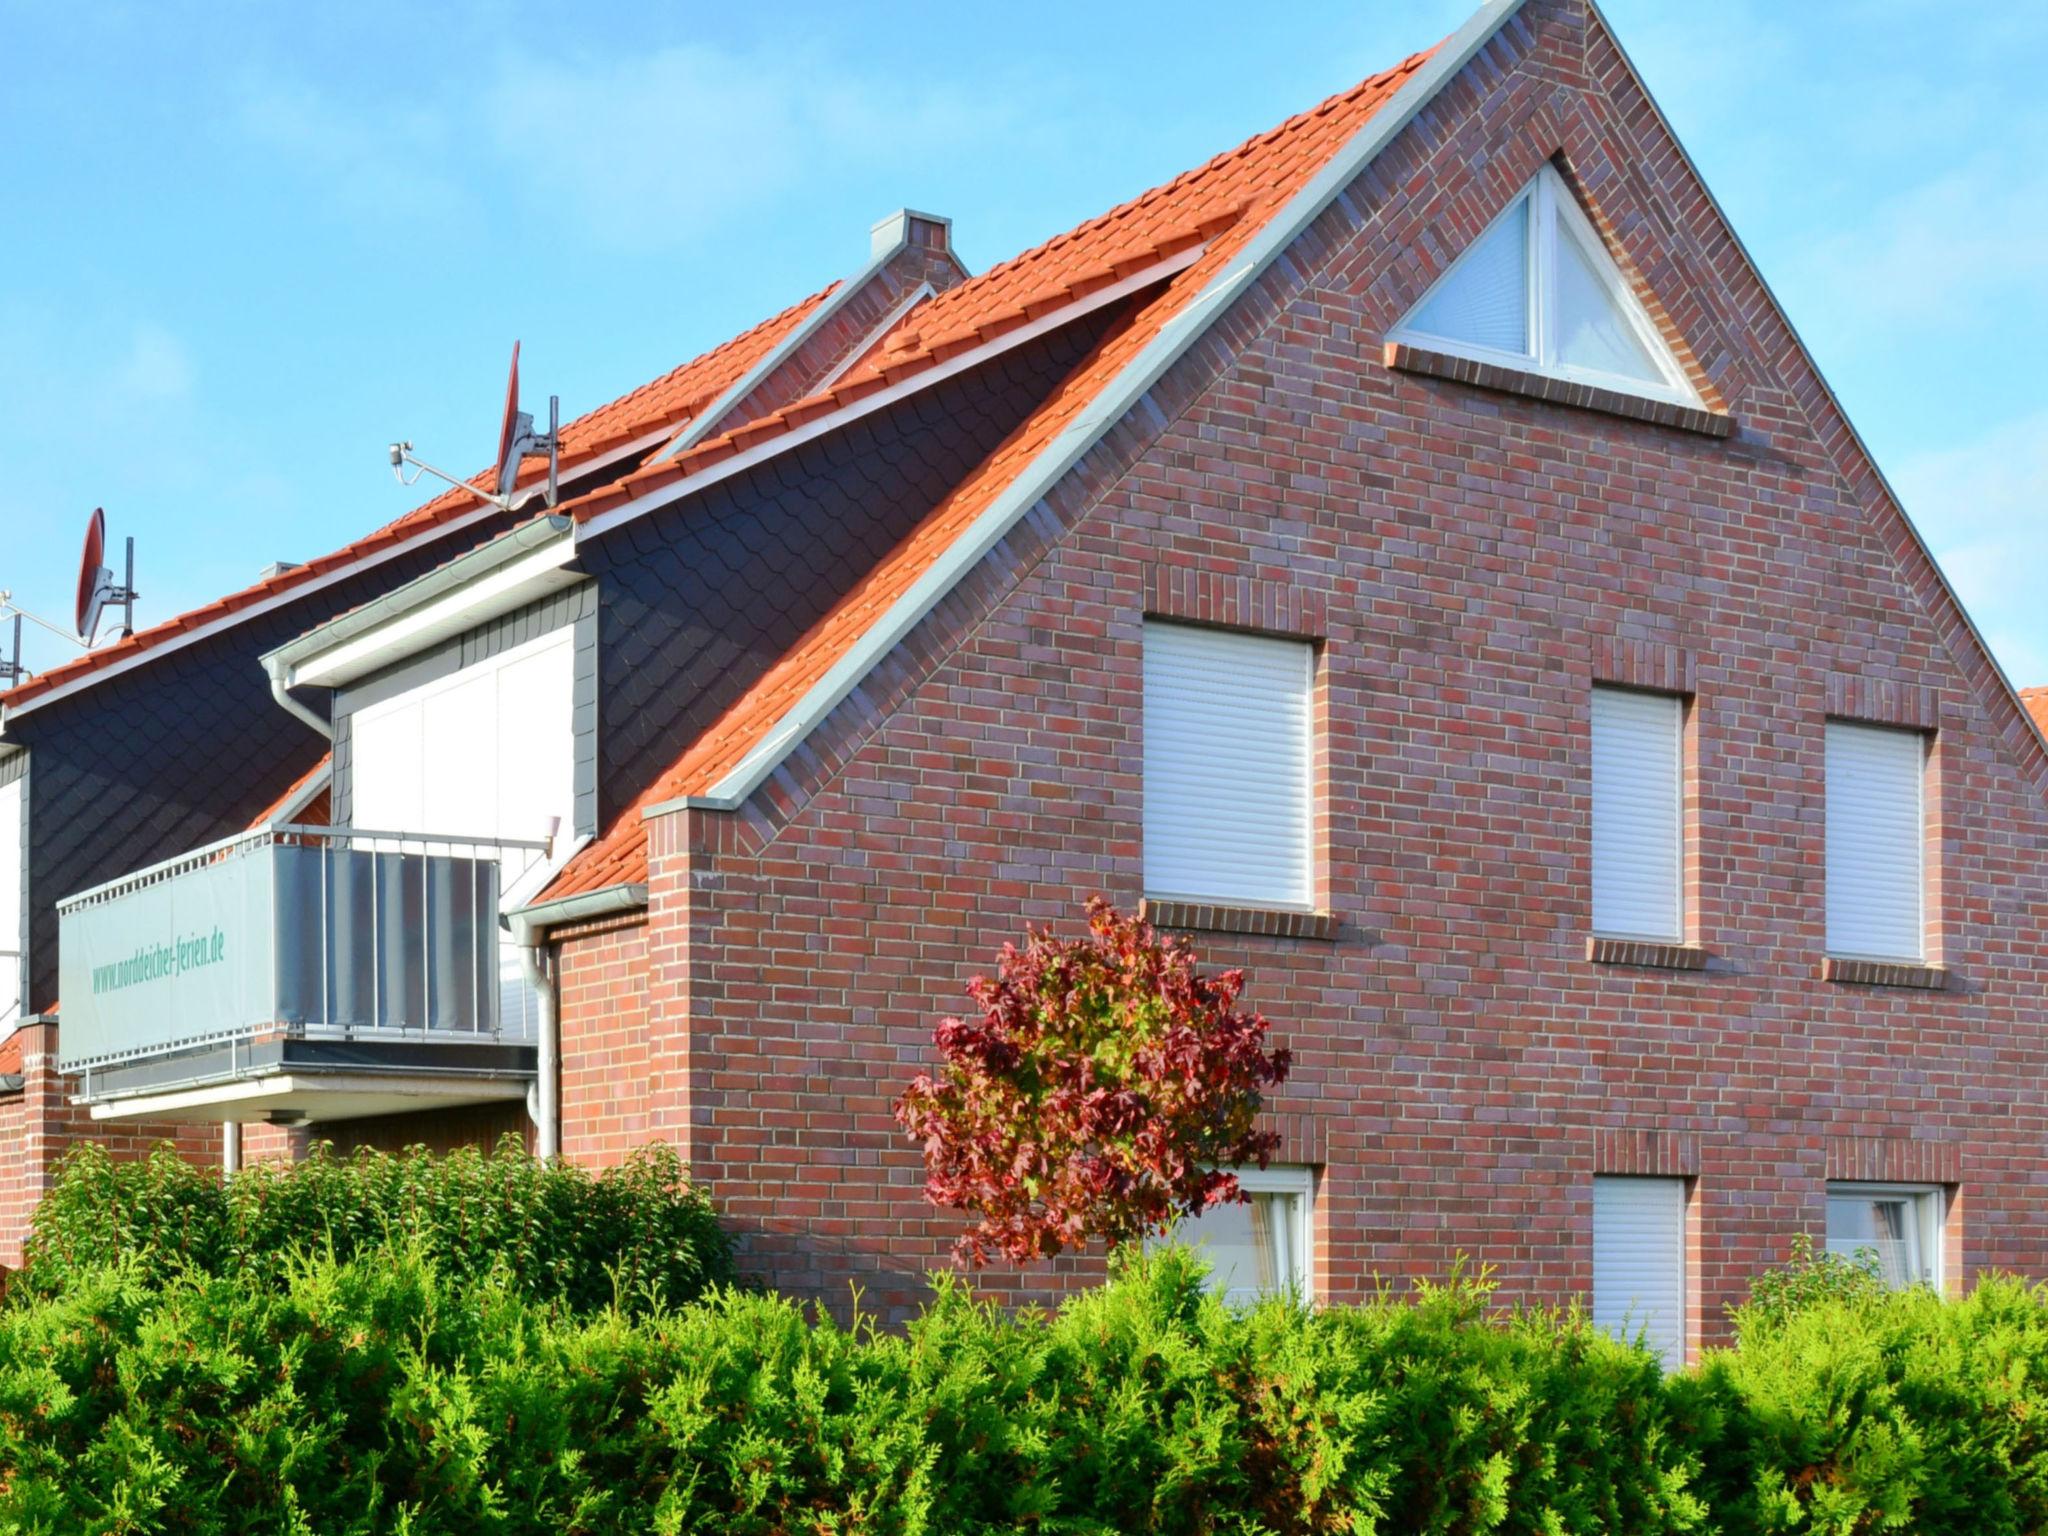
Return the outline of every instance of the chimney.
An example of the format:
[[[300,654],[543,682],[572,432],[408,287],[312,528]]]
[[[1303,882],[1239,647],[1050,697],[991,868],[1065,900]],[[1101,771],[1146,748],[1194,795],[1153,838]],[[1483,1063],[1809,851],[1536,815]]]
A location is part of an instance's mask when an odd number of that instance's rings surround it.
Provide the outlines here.
[[[887,255],[904,244],[942,253],[950,252],[951,220],[942,216],[906,209],[901,209],[874,223],[871,232],[871,255],[878,258]]]

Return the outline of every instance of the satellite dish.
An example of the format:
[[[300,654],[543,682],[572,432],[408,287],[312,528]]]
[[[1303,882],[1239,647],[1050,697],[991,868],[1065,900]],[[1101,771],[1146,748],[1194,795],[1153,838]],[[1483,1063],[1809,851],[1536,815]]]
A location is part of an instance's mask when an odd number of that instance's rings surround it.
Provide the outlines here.
[[[498,495],[508,495],[516,479],[519,457],[514,451],[531,432],[532,418],[519,412],[519,368],[520,342],[516,339],[511,355],[506,398],[502,415],[496,461]]]
[[[93,642],[111,584],[112,570],[103,565],[105,538],[105,521],[103,509],[96,508],[89,518],[81,558],[77,584],[75,611],[75,629],[82,641],[89,647]]]
[[[410,440],[390,443],[387,455],[395,476],[402,485],[413,484],[425,472],[506,510],[513,510],[518,469],[526,456],[546,454],[550,465],[543,493],[545,504],[552,508],[558,503],[559,431],[559,397],[550,396],[550,425],[546,433],[535,432],[532,414],[519,410],[519,341],[514,343],[493,471],[493,490],[486,492],[470,481],[459,479],[415,456]]]
[[[107,608],[118,606],[125,608],[122,630],[124,636],[132,631],[132,610],[134,598],[134,540],[126,540],[127,580],[125,585],[115,585],[112,569],[104,565],[106,532],[104,510],[96,508],[89,518],[81,558],[76,592],[75,625],[77,636],[88,648],[94,643],[100,622]]]

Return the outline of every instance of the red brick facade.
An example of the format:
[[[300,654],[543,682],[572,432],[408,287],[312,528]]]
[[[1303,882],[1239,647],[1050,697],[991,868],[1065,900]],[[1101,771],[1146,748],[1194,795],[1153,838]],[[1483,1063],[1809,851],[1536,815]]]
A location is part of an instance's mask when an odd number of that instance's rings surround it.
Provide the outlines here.
[[[2048,758],[1617,50],[1576,4],[1534,0],[1065,481],[740,812],[674,811],[655,820],[648,924],[562,944],[565,1149],[596,1162],[642,1134],[680,1142],[735,1226],[751,1268],[787,1289],[887,1310],[914,1303],[957,1228],[920,1200],[920,1167],[889,1106],[929,1053],[931,1026],[1027,920],[1072,923],[1090,891],[1135,904],[1141,892],[1140,630],[1147,613],[1302,635],[1320,645],[1319,894],[1335,936],[1200,935],[1210,962],[1241,966],[1298,1063],[1275,1114],[1289,1160],[1318,1164],[1316,1290],[1335,1300],[1469,1259],[1494,1266],[1507,1297],[1560,1301],[1589,1293],[1592,1176],[1663,1171],[1692,1179],[1692,1337],[1712,1337],[1751,1273],[1820,1225],[1827,1177],[1883,1175],[1952,1185],[1951,1280],[1994,1266],[2048,1277],[2048,1239],[2032,1217],[2048,1174],[2041,994],[2048,932]],[[1494,212],[1549,159],[1559,159],[1711,404],[1734,418],[1727,438],[1388,367],[1385,333]],[[1930,942],[1939,991],[1823,980],[1821,747],[1829,714],[1932,728]],[[1589,688],[1610,679],[1688,692],[1689,968],[1589,959]],[[991,1273],[992,1287],[1042,1297],[1090,1264],[1049,1276]]]
[[[649,1008],[648,926],[643,913],[591,923],[555,934],[558,1004],[563,1018],[579,1021],[573,1051],[564,1051],[561,1083],[562,1154],[594,1168],[614,1165],[635,1147],[656,1139],[676,1139],[676,1116],[663,1120],[662,1109],[681,1097],[666,1057],[667,1041],[652,1029]]]

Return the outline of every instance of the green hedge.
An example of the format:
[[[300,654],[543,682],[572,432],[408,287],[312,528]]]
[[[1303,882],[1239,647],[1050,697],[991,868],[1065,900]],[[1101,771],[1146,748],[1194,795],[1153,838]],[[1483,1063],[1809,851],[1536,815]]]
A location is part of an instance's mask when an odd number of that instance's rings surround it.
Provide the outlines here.
[[[146,1160],[115,1162],[97,1144],[85,1143],[68,1154],[34,1216],[25,1270],[12,1281],[17,1292],[49,1297],[107,1265],[132,1261],[143,1279],[164,1280],[187,1271],[271,1282],[286,1262],[309,1253],[345,1260],[362,1253],[407,1246],[432,1262],[445,1282],[461,1288],[501,1269],[515,1294],[587,1310],[620,1302],[629,1310],[688,1301],[730,1275],[730,1248],[709,1202],[689,1185],[673,1148],[653,1145],[596,1178],[570,1165],[533,1160],[510,1134],[489,1154],[467,1149],[438,1157],[418,1148],[398,1156],[363,1148],[342,1159],[322,1143],[303,1162],[257,1164],[225,1180],[162,1149]]]
[[[776,1297],[723,1290],[683,1310],[577,1318],[523,1299],[502,1279],[454,1287],[417,1254],[287,1264],[276,1288],[198,1272],[153,1285],[135,1265],[82,1275],[60,1296],[0,1311],[0,1529],[29,1531],[782,1532],[1573,1532],[1702,1530],[1689,1453],[1671,1437],[1657,1365],[1570,1318],[1538,1314],[1487,1324],[1484,1289],[1458,1284],[1407,1303],[1305,1313],[1278,1303],[1238,1316],[1207,1296],[1186,1253],[1147,1259],[1051,1316],[1005,1316],[946,1284],[907,1334],[837,1328]]]
[[[1865,1270],[1809,1255],[1766,1281],[1738,1316],[1738,1345],[1674,1377],[1570,1312],[1496,1312],[1486,1283],[1465,1279],[1357,1307],[1228,1309],[1202,1291],[1200,1264],[1180,1250],[1132,1260],[1052,1315],[994,1310],[948,1279],[906,1332],[837,1326],[784,1299],[716,1285],[688,1305],[669,1305],[703,1271],[664,1259],[693,1227],[702,1205],[660,1155],[608,1183],[480,1159],[354,1161],[207,1194],[208,1181],[76,1164],[38,1237],[38,1266],[0,1312],[0,1532],[180,1532],[1219,1533],[1456,1533],[2007,1536],[2048,1531],[2048,1291],[1994,1278],[1960,1301],[1885,1292]],[[536,1190],[572,1205],[613,1199],[638,1217],[605,1217],[622,1279],[609,1279],[600,1242]],[[542,1232],[581,1255],[564,1267],[532,1249]],[[375,1218],[335,1203],[350,1177]]]

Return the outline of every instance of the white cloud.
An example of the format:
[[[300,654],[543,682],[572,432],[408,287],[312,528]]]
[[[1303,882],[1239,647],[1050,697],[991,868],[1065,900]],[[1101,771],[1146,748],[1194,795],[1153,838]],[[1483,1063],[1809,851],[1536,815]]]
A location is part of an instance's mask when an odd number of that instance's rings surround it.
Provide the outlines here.
[[[1969,443],[1913,456],[1893,476],[1895,487],[1967,607],[2016,685],[2048,684],[2048,512],[2048,409],[1995,425]]]
[[[290,177],[314,183],[335,212],[351,220],[378,219],[416,233],[446,233],[473,224],[478,212],[453,164],[456,149],[450,117],[427,96],[414,95],[342,104],[309,84],[273,71],[244,84],[235,123],[250,141],[283,157]]]
[[[1986,157],[1910,186],[1876,204],[1866,218],[1812,242],[1800,264],[1816,285],[1852,299],[1868,321],[1906,325],[1921,333],[1991,320],[2018,293],[2033,298],[2048,271],[2048,177],[2033,162],[2015,166],[2002,156]]]
[[[644,250],[683,245],[720,233],[755,212],[832,176],[923,160],[935,145],[956,156],[964,144],[993,141],[1013,115],[1006,90],[979,97],[954,84],[863,73],[800,47],[763,55],[685,44],[644,53],[545,55],[507,51],[484,71],[476,89],[451,102],[411,95],[402,101],[335,98],[310,82],[269,74],[246,85],[236,123],[247,140],[287,160],[290,175],[311,179],[326,202],[351,220],[379,216],[421,231],[502,231],[513,217],[572,227],[576,239],[616,249]]]
[[[147,322],[137,325],[127,356],[113,371],[114,380],[129,394],[141,401],[154,402],[183,399],[190,395],[193,385],[193,371],[187,352],[178,339],[160,325]]]
[[[793,80],[708,48],[679,47],[616,60],[513,59],[504,62],[484,98],[484,112],[497,148],[521,179],[522,197],[555,203],[587,234],[632,246],[714,225],[785,188],[801,167],[806,134]]]

